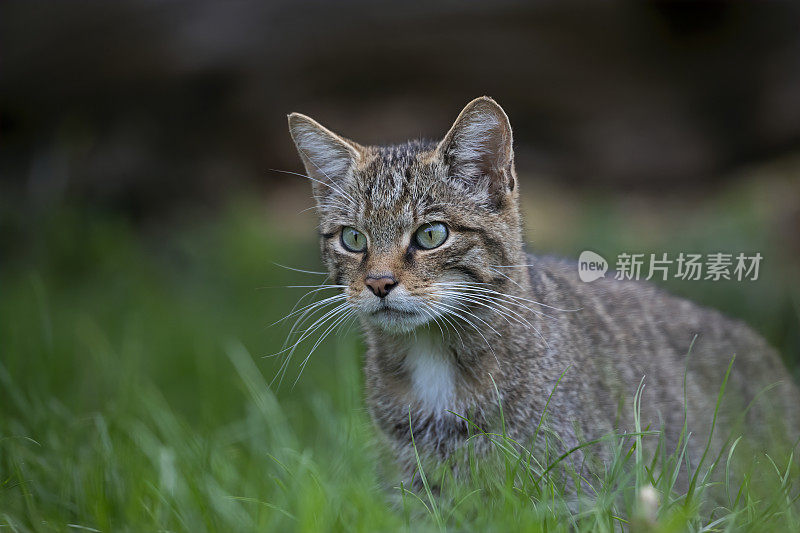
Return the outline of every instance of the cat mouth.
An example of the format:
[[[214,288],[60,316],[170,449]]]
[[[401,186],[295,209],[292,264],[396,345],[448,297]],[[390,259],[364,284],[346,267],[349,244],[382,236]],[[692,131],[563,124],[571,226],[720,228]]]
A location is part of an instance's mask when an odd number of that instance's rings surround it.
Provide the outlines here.
[[[404,310],[386,306],[383,306],[372,313],[373,316],[388,318],[395,318],[400,319],[405,318],[409,318],[417,315],[417,313],[412,311]]]
[[[405,332],[410,331],[425,323],[427,319],[424,314],[406,307],[397,307],[383,302],[377,308],[370,311],[368,315],[369,320],[374,325],[384,330],[391,332]]]

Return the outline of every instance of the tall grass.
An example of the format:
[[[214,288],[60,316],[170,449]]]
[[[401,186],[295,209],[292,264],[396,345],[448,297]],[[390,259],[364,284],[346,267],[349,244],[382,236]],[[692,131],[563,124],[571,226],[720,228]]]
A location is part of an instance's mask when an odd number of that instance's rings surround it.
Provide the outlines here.
[[[797,462],[789,449],[778,457],[748,455],[734,436],[721,454],[698,465],[689,464],[683,450],[692,430],[671,450],[656,431],[634,420],[635,432],[584,445],[580,452],[590,455],[603,446],[611,452],[593,476],[560,452],[543,416],[536,434],[545,451],[473,425],[473,440],[489,438],[495,451],[490,458],[469,457],[470,474],[455,481],[446,470],[427,471],[421,492],[379,474],[385,459],[364,409],[360,342],[354,333],[321,344],[296,386],[269,387],[281,360],[262,357],[280,350],[288,327],[265,327],[285,315],[302,292],[278,288],[297,283],[298,273],[273,266],[273,262],[317,269],[315,243],[268,224],[253,207],[239,206],[214,221],[169,232],[144,234],[113,217],[63,209],[34,224],[35,238],[2,265],[0,284],[0,526],[11,531],[561,531],[664,531],[799,530]],[[679,486],[678,472],[694,482],[690,491]],[[709,491],[722,492],[723,500],[711,502]],[[293,379],[299,370],[299,362],[286,371]],[[650,442],[658,453],[643,453]]]

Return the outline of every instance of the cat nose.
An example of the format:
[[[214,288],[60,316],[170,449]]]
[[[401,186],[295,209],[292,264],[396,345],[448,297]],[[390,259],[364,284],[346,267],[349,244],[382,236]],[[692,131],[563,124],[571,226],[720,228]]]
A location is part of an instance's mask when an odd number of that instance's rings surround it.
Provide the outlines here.
[[[393,276],[390,275],[386,276],[367,276],[365,280],[366,286],[370,289],[372,293],[381,298],[386,297],[391,290],[397,285],[397,281]]]

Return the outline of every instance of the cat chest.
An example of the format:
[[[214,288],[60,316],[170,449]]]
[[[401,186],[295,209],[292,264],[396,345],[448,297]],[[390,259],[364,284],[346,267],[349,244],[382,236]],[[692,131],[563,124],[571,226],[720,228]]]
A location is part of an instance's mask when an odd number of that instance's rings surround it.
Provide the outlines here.
[[[457,384],[457,369],[452,355],[447,347],[427,337],[420,337],[412,341],[408,347],[404,363],[407,379],[408,394],[416,407],[430,414],[442,414],[455,408],[458,397]]]

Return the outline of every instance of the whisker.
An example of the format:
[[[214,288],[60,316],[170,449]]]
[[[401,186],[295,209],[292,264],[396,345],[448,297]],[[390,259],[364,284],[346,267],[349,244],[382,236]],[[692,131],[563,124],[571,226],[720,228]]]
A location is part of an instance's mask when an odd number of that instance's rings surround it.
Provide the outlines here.
[[[510,295],[481,287],[464,286],[454,285],[439,285],[445,288],[444,290],[453,290],[470,294],[475,296],[479,295],[497,301],[520,307],[538,315],[550,318],[556,318],[539,310],[530,308],[510,296]]]
[[[432,310],[437,312],[442,320],[451,326],[458,337],[462,347],[465,347],[464,341],[458,328],[458,324],[451,320],[447,315],[447,310],[443,309],[437,307],[435,302],[425,302]]]
[[[272,262],[273,265],[292,271],[297,272],[318,275],[325,275],[329,276],[331,274],[327,272],[320,272],[301,269],[296,268],[284,265],[276,262]]]
[[[298,346],[306,339],[316,331],[324,327],[326,322],[351,305],[347,302],[344,302],[333,309],[328,311],[321,317],[317,318],[313,324],[302,333],[300,337],[291,347],[285,348],[271,356],[275,356],[288,351],[288,353],[281,365],[276,375],[270,383],[270,388],[279,375],[278,388],[282,382],[291,359]]]
[[[467,287],[458,287],[456,288],[448,288],[444,290],[456,290],[459,294],[462,291],[472,296],[485,298],[497,303],[503,303],[516,306],[527,310],[539,316],[557,320],[558,318],[536,309],[533,309],[512,298],[501,299],[501,297],[507,297],[508,295],[494,291],[485,291]]]
[[[323,315],[318,318],[309,326],[302,331],[298,340],[295,344],[295,346],[299,344],[306,339],[318,329],[322,327],[325,322],[340,311],[350,306],[349,302],[345,301],[340,303],[333,308],[326,311]]]
[[[347,193],[339,187],[335,185],[329,176],[320,168],[314,163],[317,167],[329,181],[331,183],[328,183],[312,177],[305,174],[277,169],[268,169],[266,170],[277,172],[293,175],[306,178],[326,186],[338,192],[353,203],[353,205],[358,205],[356,201]],[[312,160],[305,157],[310,161]]]
[[[342,316],[332,316],[333,323],[328,326],[327,328],[317,340],[302,362],[297,377],[292,385],[292,389],[296,386],[306,366],[312,355],[322,342],[337,328],[341,326],[356,310],[352,308],[337,313]]]
[[[510,277],[504,273],[490,266],[489,269],[507,279],[516,285],[518,286],[516,287],[522,288],[520,284],[515,280]]]
[[[325,285],[288,285],[281,287],[275,287],[278,288],[316,288],[321,290],[325,289],[334,288],[347,288],[347,285],[342,285],[329,284]]]
[[[500,362],[495,353],[491,345],[477,326],[470,320],[462,314],[462,312],[468,314],[484,324],[497,335],[500,336],[499,332],[475,314],[468,311],[462,307],[453,306],[440,301],[436,304],[450,309],[449,313],[467,322],[483,339],[500,366]]]
[[[434,323],[440,330],[443,341],[445,338],[444,330],[439,323],[436,316],[431,310],[421,306],[420,311],[427,317],[431,319]]]
[[[506,295],[497,291],[490,291],[481,290],[474,293],[469,290],[475,287],[461,287],[461,290],[444,289],[436,291],[438,293],[472,303],[498,313],[509,323],[509,315],[521,324],[526,325],[535,331],[542,340],[547,348],[550,349],[549,343],[540,330],[534,325],[520,314],[502,304],[516,305],[534,313],[540,315],[555,319],[556,318],[528,307],[515,301],[501,300],[495,295],[506,296]],[[489,303],[497,307],[502,308],[505,312],[489,305]],[[460,291],[468,291],[466,294]]]
[[[304,214],[305,213],[309,211],[319,209],[320,206],[316,204],[301,210],[296,213],[298,215]]]
[[[498,313],[510,324],[509,316],[513,318],[521,324],[526,325],[535,331],[542,340],[547,348],[550,349],[550,345],[544,336],[538,328],[520,314],[511,309],[507,308],[496,300],[487,296],[475,295],[471,297],[451,291],[439,291],[440,294],[445,294],[458,299],[472,303]],[[506,310],[506,312],[501,311],[487,304],[492,302],[492,304]],[[473,298],[473,297],[485,299],[482,302]]]
[[[256,290],[280,289],[295,288],[319,288],[323,289],[332,288],[344,288],[348,287],[344,285],[322,284],[317,285],[291,285],[271,286],[267,286],[257,287]]]
[[[312,302],[304,307],[304,310],[299,311],[301,314],[295,321],[288,333],[282,347],[285,348],[296,329],[304,324],[308,316],[310,316],[318,310],[326,303],[336,303],[345,293],[341,293],[315,302]],[[306,293],[297,300],[289,313],[291,315],[297,314],[294,312],[300,304],[309,294],[314,294],[315,297],[319,291],[322,290],[322,287],[318,287]]]
[[[472,297],[455,292],[449,291],[439,291],[437,294],[445,295],[457,300],[475,304],[488,310],[500,314],[510,325],[511,323],[507,317],[514,318],[516,322],[525,325],[532,326],[529,321],[516,312],[504,306],[496,300],[486,299],[482,296],[476,296]],[[489,306],[489,303],[490,303],[497,307]]]
[[[337,208],[346,211],[352,210],[352,205],[346,204],[336,197],[313,195],[311,196],[315,201],[315,205],[311,208],[306,209],[305,211],[316,208],[323,208],[328,209]]]
[[[333,321],[325,330],[321,336],[315,341],[315,343],[305,358],[302,365],[304,368],[306,362],[311,356],[311,355],[330,333],[336,327],[342,325],[344,321],[357,312],[354,308],[350,307],[350,308],[341,309],[332,315],[327,319]]]
[[[350,318],[350,323],[347,330],[345,331],[344,335],[347,336],[350,332],[355,324],[358,318],[358,313],[354,313]]]
[[[341,286],[321,285],[314,286],[308,286],[313,288],[313,290],[308,291],[297,300],[288,314],[283,318],[273,323],[268,327],[271,327],[278,323],[295,314],[295,311],[305,298],[312,294],[316,295],[319,291],[324,290],[330,287],[339,287]],[[323,302],[328,300],[327,298],[322,300]],[[292,288],[295,286],[290,286],[286,288]],[[313,305],[314,301],[313,303],[308,305]]]
[[[479,317],[465,308],[454,305],[448,304],[440,301],[438,304],[457,311],[461,312],[466,313],[471,316],[485,325],[493,332],[500,337],[501,335],[499,332],[489,324]]]
[[[576,312],[582,310],[582,308],[574,309],[563,309],[530,299],[518,296],[500,292],[488,288],[489,284],[481,282],[471,282],[461,281],[459,282],[451,282],[435,283],[432,285],[448,285],[454,287],[471,287],[474,289],[483,289],[492,293],[514,299],[531,303],[562,312]]]
[[[302,332],[300,337],[291,347],[285,348],[280,351],[265,357],[273,357],[284,353],[288,350],[294,350],[302,341],[306,339],[328,319],[331,315],[348,306],[350,304],[345,301],[337,306],[333,309],[326,312],[320,317],[315,320],[311,325]],[[293,328],[293,329],[297,326],[297,322]],[[290,337],[291,335],[293,332],[290,332]]]
[[[282,322],[295,315],[312,309],[318,307],[332,303],[336,301],[346,299],[346,295],[342,293],[320,300],[308,304],[299,309],[290,311],[287,315],[271,324],[270,324],[269,328],[281,322]]]

